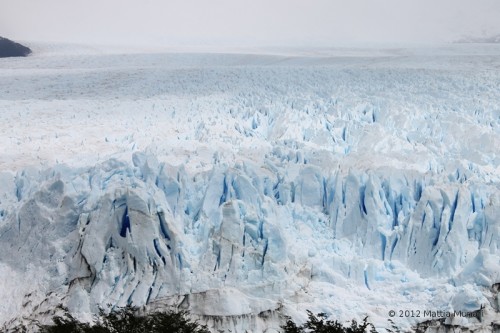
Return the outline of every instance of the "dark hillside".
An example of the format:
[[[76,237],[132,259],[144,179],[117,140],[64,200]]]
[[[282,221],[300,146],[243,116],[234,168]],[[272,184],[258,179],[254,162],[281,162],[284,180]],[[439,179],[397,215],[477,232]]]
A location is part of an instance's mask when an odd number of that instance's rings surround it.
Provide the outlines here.
[[[31,49],[20,44],[12,41],[8,39],[1,37],[0,38],[0,58],[9,57],[20,57],[20,56],[24,57],[32,53]]]

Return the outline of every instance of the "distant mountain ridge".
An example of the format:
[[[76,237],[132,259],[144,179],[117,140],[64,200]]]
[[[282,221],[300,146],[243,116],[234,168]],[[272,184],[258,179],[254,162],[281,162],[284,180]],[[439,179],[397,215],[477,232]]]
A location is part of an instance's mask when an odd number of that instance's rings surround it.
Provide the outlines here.
[[[27,56],[32,53],[31,49],[27,47],[15,42],[3,37],[0,37],[0,58],[9,57],[23,57]]]
[[[464,37],[456,41],[456,43],[500,43],[500,34],[484,37]]]

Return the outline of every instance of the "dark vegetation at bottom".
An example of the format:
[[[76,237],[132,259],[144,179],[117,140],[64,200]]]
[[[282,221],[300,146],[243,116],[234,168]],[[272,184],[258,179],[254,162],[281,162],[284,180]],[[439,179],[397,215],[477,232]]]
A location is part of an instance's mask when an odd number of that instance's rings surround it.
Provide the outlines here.
[[[82,323],[77,320],[66,311],[63,317],[59,316],[54,316],[52,325],[39,325],[41,333],[133,333],[153,333],[157,332],[168,333],[210,333],[206,327],[188,319],[187,312],[183,311],[179,312],[170,311],[166,312],[157,312],[143,315],[139,314],[136,308],[131,307],[127,307],[108,314],[101,313],[97,323],[93,325],[86,323]]]
[[[281,326],[283,333],[363,333],[368,332],[375,333],[377,332],[374,326],[367,321],[367,317],[360,323],[354,320],[352,320],[350,325],[346,326],[342,325],[339,321],[326,320],[327,316],[325,313],[321,313],[314,315],[311,311],[307,311],[308,315],[308,321],[299,327],[288,317],[285,325]]]
[[[80,322],[69,313],[67,309],[61,308],[64,312],[64,316],[56,316],[52,318],[53,324],[49,325],[37,325],[41,333],[155,333],[210,333],[207,327],[189,319],[188,312],[184,311],[177,312],[173,311],[161,312],[156,312],[148,314],[140,314],[137,308],[131,306],[106,314],[102,310],[95,324],[84,323]],[[290,317],[286,317],[286,323],[280,327],[284,333],[377,333],[375,327],[367,321],[367,316],[360,324],[355,320],[351,321],[350,325],[344,325],[337,321],[327,320],[327,315],[324,313],[314,314],[307,310],[308,318],[307,322],[302,325],[298,326],[292,321]],[[390,321],[393,329],[388,329],[388,333],[400,333],[399,329]],[[17,332],[27,332],[26,327],[18,327]]]

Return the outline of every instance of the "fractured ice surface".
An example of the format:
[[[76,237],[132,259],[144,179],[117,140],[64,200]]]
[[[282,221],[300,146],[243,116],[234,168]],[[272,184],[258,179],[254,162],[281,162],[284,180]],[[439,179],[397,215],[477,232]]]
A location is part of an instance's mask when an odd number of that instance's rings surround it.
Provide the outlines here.
[[[0,296],[10,304],[0,308],[3,323],[17,317],[41,316],[60,302],[84,320],[100,308],[111,309],[129,304],[159,308],[169,305],[185,308],[215,327],[258,332],[279,327],[282,313],[304,321],[306,309],[330,314],[342,321],[367,316],[380,327],[387,325],[388,310],[475,310],[485,304],[488,317],[495,317],[490,286],[500,281],[500,191],[499,187],[500,47],[486,46],[472,50],[461,46],[456,49],[392,50],[373,56],[339,57],[176,54],[93,55],[57,54],[0,62],[1,153],[0,158]],[[404,328],[424,318],[393,318]]]

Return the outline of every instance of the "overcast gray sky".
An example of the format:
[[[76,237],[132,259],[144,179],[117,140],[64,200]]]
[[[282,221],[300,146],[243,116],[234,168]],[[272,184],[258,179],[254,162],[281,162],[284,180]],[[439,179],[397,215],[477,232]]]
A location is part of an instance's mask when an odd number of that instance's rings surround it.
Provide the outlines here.
[[[275,0],[41,0],[0,0],[0,36],[29,41],[64,41],[68,42],[128,44],[205,45],[264,46],[272,45],[287,46],[333,46],[338,43],[438,42],[454,40],[465,35],[489,35],[500,34],[500,0]]]

